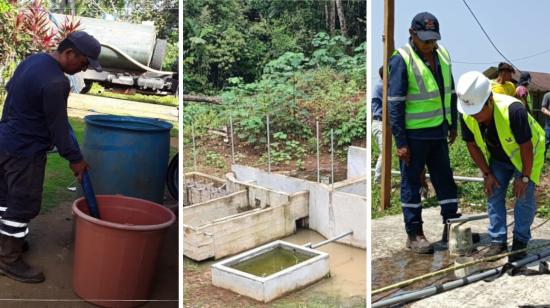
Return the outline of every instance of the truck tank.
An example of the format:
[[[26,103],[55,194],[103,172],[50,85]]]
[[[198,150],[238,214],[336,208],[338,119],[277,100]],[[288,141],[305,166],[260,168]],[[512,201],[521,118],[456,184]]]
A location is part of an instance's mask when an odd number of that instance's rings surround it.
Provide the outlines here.
[[[80,29],[85,31],[92,35],[103,44],[115,46],[130,56],[138,62],[146,66],[150,66],[156,43],[156,30],[153,25],[143,24],[137,24],[84,17],[76,17],[81,23]],[[102,48],[99,61],[103,67],[132,70],[141,70],[114,51],[107,48]],[[59,14],[52,14],[60,25],[68,18],[72,18],[70,16]]]
[[[161,70],[166,51],[167,44],[166,40],[156,38],[156,30],[153,24],[137,24],[77,16],[74,18],[80,21],[81,25],[79,29],[87,32],[95,37],[102,45],[99,61],[104,72],[97,72],[90,70],[79,74],[82,85],[76,88],[82,93],[86,93],[94,81],[108,87],[134,88],[145,93],[158,94],[174,94],[177,90],[177,74]],[[54,24],[61,25],[68,17],[71,21],[71,16],[60,14],[51,14],[50,18]]]

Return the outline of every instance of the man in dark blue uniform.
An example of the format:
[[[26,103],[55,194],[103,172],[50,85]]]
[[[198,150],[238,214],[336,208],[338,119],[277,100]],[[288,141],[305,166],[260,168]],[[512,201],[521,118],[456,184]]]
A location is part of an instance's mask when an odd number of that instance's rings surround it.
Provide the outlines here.
[[[77,30],[60,43],[56,51],[32,55],[20,63],[6,87],[7,94],[0,124],[0,273],[18,281],[27,282],[42,282],[45,278],[42,272],[23,261],[22,254],[29,222],[38,215],[41,205],[47,151],[55,146],[62,157],[69,161],[69,166],[79,181],[88,166],[72,136],[72,130],[68,121],[67,110],[67,101],[70,89],[69,81],[65,74],[71,75],[86,70],[89,66],[100,72],[102,68],[97,61],[102,47],[97,40],[85,32]]]

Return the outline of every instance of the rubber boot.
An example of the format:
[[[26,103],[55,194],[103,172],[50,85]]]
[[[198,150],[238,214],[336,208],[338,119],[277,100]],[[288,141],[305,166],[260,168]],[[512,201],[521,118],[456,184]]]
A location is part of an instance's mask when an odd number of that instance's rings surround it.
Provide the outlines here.
[[[406,243],[406,247],[410,249],[414,252],[420,254],[432,254],[434,251],[433,245],[427,240],[425,236],[421,224],[419,228],[416,232],[408,232],[408,238]]]
[[[30,266],[22,259],[23,247],[25,242],[25,238],[16,238],[0,234],[0,274],[1,274],[18,281],[28,283],[37,283],[42,282],[46,279],[43,274],[39,269]]]
[[[521,250],[527,248],[527,243],[521,241],[515,238],[513,240],[512,248],[512,252],[514,251]],[[511,255],[508,258],[508,262],[510,263],[521,260],[522,259],[528,256],[526,251],[523,252]]]
[[[507,252],[507,244],[505,243],[501,243],[491,242],[489,249],[485,252],[481,254],[480,253],[479,259],[482,259],[498,255]],[[489,262],[497,261],[497,259],[493,260]]]

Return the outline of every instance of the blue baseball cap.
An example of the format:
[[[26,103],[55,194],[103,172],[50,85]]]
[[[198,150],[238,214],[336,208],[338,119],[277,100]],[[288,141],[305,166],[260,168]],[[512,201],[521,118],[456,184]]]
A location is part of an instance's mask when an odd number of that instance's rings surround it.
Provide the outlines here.
[[[416,15],[413,19],[411,23],[411,28],[415,31],[418,36],[420,40],[424,41],[433,40],[440,40],[441,38],[439,31],[439,22],[435,16],[428,12],[423,12]]]
[[[101,50],[101,45],[98,40],[89,34],[83,31],[75,31],[68,36],[67,39],[72,42],[77,49],[88,58],[89,66],[98,72],[102,72],[102,68],[98,60]]]

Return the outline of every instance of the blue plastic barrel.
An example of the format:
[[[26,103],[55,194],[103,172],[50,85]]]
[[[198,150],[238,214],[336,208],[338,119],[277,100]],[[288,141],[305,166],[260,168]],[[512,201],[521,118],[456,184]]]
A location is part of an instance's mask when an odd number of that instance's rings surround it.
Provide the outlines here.
[[[85,159],[90,165],[90,176],[95,193],[99,195],[111,195],[118,194],[152,201],[158,203],[163,203],[164,187],[169,157],[170,137],[171,124],[163,121],[145,118],[109,115],[89,115],[84,118],[85,124],[84,140],[82,150]]]

